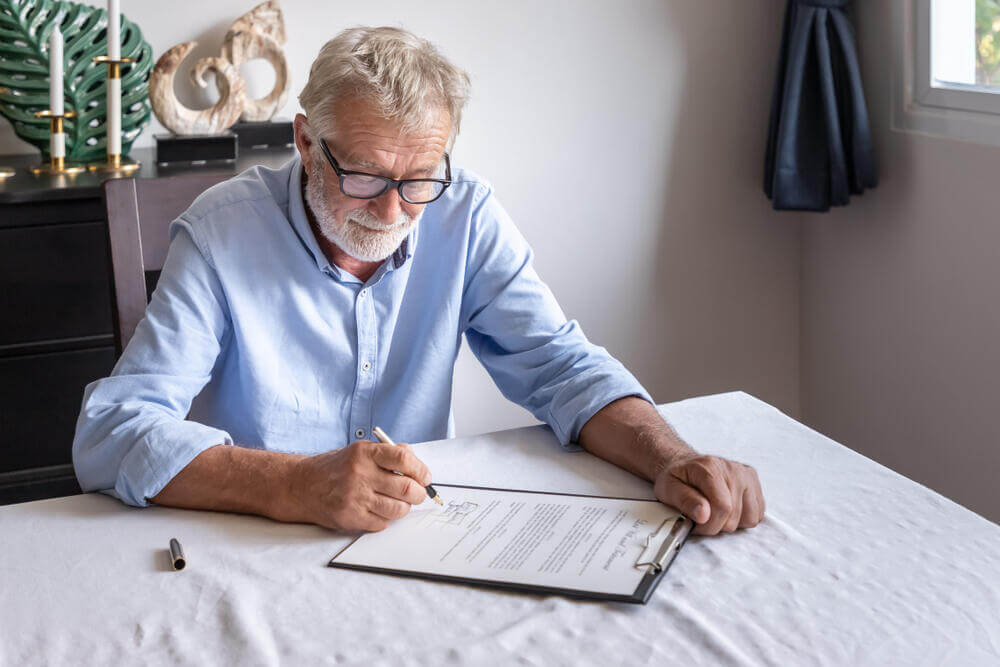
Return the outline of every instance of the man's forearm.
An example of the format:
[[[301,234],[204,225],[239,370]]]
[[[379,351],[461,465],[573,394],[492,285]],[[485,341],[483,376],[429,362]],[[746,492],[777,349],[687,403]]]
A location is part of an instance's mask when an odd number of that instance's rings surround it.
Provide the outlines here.
[[[636,397],[627,397],[612,402],[596,413],[582,428],[578,441],[588,451],[653,482],[654,493],[659,500],[681,511],[697,523],[695,533],[711,535],[724,531],[729,532],[757,525],[764,517],[765,505],[757,473],[749,466],[716,456],[699,454],[682,440],[650,403]]]
[[[299,521],[292,510],[294,504],[289,501],[289,483],[292,468],[303,456],[294,454],[252,449],[237,446],[217,445],[200,453],[155,496],[149,499],[157,504],[190,509],[200,509],[255,514],[283,521]]]
[[[223,445],[212,447],[200,453],[151,500],[159,504],[191,509],[201,509],[256,514],[285,522],[312,523],[336,530],[383,530],[391,521],[406,516],[412,506],[422,503],[427,497],[424,488],[431,480],[429,471],[406,444],[392,445],[367,441],[357,441],[345,447],[309,456]]]
[[[695,453],[662,418],[653,405],[641,398],[630,396],[613,401],[597,412],[581,429],[578,441],[586,450],[635,474],[653,481],[668,464],[679,456],[690,455]]]

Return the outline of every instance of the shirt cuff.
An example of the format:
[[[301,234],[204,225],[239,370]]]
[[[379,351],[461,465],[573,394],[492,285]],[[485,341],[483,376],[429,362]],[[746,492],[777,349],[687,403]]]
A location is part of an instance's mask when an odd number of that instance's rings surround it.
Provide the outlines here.
[[[655,405],[649,394],[633,375],[619,362],[611,362],[589,370],[577,376],[557,393],[551,402],[549,424],[555,433],[562,447],[568,451],[580,451],[584,449],[576,442],[583,427],[591,417],[604,407],[615,400],[629,396],[637,396]]]
[[[158,494],[174,477],[202,452],[216,445],[233,445],[233,440],[225,431],[191,421],[183,421],[171,425],[169,429],[153,429],[133,446],[122,462],[113,493],[127,504],[143,507],[150,505],[150,499]]]

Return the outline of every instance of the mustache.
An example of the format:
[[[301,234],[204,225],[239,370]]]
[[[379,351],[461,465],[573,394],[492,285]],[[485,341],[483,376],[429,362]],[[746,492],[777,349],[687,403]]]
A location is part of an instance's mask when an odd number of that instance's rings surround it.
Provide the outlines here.
[[[395,229],[402,226],[409,226],[413,220],[411,216],[401,211],[399,215],[395,221],[389,224],[384,223],[376,216],[370,212],[364,209],[357,209],[347,214],[347,220],[354,222],[367,228],[379,231],[386,231]]]

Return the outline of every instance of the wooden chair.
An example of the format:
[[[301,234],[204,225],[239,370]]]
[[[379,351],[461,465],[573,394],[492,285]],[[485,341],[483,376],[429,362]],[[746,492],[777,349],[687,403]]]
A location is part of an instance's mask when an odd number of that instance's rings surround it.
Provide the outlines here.
[[[149,299],[164,263],[169,242],[168,225],[185,210],[199,194],[209,187],[230,177],[227,173],[207,172],[151,179],[114,179],[103,182],[103,191],[108,220],[108,237],[113,280],[116,351],[120,354],[130,339],[143,316]]]

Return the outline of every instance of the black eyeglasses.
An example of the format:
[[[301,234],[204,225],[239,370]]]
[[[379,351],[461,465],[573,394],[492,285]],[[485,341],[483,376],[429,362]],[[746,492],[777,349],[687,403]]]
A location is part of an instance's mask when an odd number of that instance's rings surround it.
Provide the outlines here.
[[[396,180],[377,175],[341,169],[331,153],[324,139],[320,138],[319,143],[322,151],[337,175],[342,193],[348,197],[360,199],[373,199],[383,195],[390,187],[395,187],[403,200],[412,204],[424,204],[432,202],[441,196],[446,188],[451,184],[450,159],[447,153],[444,153],[445,167],[445,179],[410,179]]]

